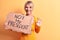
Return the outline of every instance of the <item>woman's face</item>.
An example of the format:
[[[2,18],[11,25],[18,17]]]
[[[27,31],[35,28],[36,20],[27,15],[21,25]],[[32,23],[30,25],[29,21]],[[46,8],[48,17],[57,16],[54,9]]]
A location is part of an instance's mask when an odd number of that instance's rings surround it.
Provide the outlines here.
[[[32,15],[33,5],[32,3],[29,3],[25,5],[25,8],[26,14],[30,15],[31,13]]]

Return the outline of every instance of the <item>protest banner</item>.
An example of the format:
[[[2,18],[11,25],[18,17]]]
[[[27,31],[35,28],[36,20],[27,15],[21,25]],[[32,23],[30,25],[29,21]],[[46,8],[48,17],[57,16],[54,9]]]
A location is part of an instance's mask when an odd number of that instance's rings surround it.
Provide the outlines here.
[[[21,32],[27,34],[31,34],[31,29],[32,21],[32,17],[21,14],[10,13],[7,17],[5,24],[5,26],[7,29],[11,29],[12,31]]]

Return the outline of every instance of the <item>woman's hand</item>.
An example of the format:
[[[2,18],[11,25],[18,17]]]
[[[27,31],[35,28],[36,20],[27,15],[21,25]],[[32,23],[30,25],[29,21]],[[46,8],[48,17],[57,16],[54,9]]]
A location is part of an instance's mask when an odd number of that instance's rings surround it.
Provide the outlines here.
[[[36,22],[37,26],[39,26],[40,28],[41,24],[41,19],[37,18],[39,20]]]
[[[35,25],[35,32],[38,33],[39,33],[41,26],[40,28],[41,24],[41,21],[38,17],[38,20]]]

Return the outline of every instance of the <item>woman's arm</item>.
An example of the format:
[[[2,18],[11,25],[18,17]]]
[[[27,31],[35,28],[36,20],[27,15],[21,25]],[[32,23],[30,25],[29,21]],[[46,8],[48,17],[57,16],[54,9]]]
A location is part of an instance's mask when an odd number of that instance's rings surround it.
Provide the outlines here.
[[[38,33],[39,33],[41,27],[39,26],[35,23],[35,32]]]
[[[38,33],[39,33],[39,32],[41,28],[41,20],[40,19],[36,19],[39,21],[35,22],[35,32]]]

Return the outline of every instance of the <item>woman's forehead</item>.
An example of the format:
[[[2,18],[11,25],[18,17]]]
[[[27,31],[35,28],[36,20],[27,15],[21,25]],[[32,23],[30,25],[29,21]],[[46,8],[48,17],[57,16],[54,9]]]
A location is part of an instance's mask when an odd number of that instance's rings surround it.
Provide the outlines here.
[[[33,4],[31,3],[24,5],[27,6],[32,6],[33,8]]]

